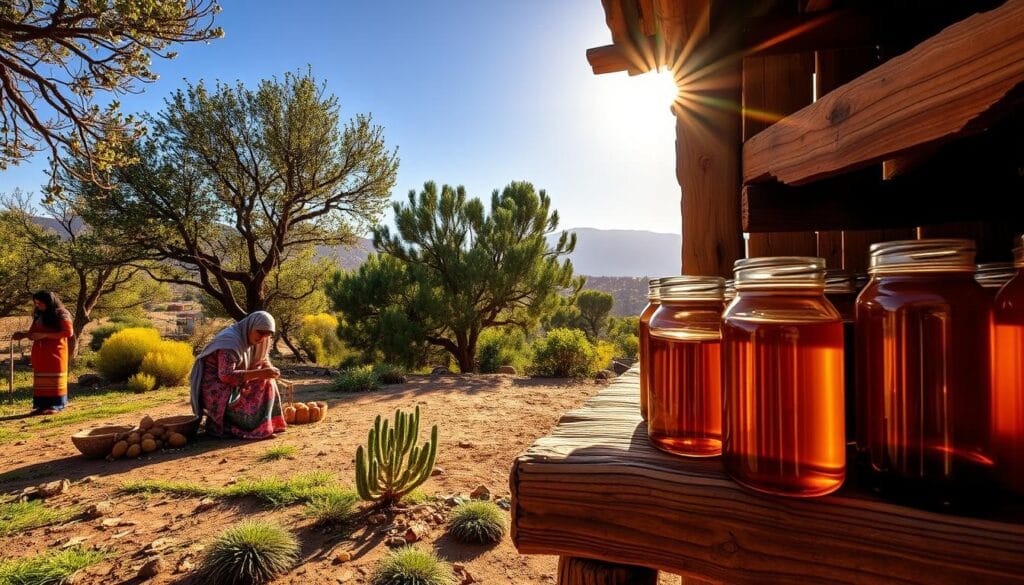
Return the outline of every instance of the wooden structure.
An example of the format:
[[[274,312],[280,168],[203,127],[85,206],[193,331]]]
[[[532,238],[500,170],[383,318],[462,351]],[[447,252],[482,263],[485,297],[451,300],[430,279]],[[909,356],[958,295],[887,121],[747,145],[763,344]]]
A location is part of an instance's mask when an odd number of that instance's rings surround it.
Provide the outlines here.
[[[511,479],[514,510],[513,539],[520,552],[563,555],[560,583],[655,583],[647,567],[684,575],[686,584],[693,578],[733,584],[772,583],[918,583],[930,585],[1020,583],[1024,576],[1024,526],[1019,509],[1015,522],[984,520],[913,509],[877,500],[849,486],[824,498],[790,499],[755,494],[727,478],[718,459],[688,460],[663,453],[651,445],[639,414],[638,373],[634,368],[580,408],[564,415],[554,430],[516,460]],[[591,572],[578,570],[567,579],[565,566],[586,566],[578,557],[597,558],[601,579],[591,580]]]
[[[586,51],[595,74],[671,69],[679,86],[676,113],[677,178],[681,188],[682,273],[731,276],[734,261],[745,256],[816,255],[853,274],[865,272],[871,242],[919,237],[969,237],[979,242],[978,262],[1010,261],[1012,236],[1024,228],[1024,0],[950,2],[835,0],[602,0],[613,43]],[[842,494],[802,503],[754,495],[725,480],[717,462],[680,462],[649,447],[627,385],[620,385],[563,419],[557,429],[518,459],[512,476],[514,540],[522,553],[563,554],[561,583],[648,583],[641,566],[729,583],[804,582],[998,583],[1024,580],[1024,530],[1018,523],[986,522],[926,513],[864,499],[845,488]],[[623,564],[591,566],[579,558]]]

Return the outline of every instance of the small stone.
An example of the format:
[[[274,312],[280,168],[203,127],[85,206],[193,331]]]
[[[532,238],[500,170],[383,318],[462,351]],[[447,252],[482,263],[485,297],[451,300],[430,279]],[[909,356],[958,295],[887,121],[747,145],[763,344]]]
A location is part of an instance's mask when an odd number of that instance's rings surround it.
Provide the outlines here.
[[[163,572],[166,569],[161,557],[157,557],[144,564],[138,573],[138,578],[141,580],[147,580],[156,576]]]
[[[69,490],[71,485],[70,481],[66,479],[46,483],[38,486],[38,493],[41,498],[48,498],[63,494]]]
[[[405,538],[396,536],[397,537],[391,537],[386,540],[386,545],[393,548],[404,546],[408,543]]]
[[[345,569],[340,574],[337,578],[337,583],[348,583],[354,578],[354,574],[351,570]]]
[[[445,474],[446,472],[444,468],[439,466],[435,466],[431,473],[431,476],[440,476]]]
[[[425,523],[417,522],[411,525],[406,529],[404,538],[406,542],[411,543],[416,542],[420,540],[429,533],[429,528]]]
[[[73,537],[69,538],[61,544],[61,548],[65,549],[75,547],[80,545],[87,541],[89,537],[87,536],[80,536],[78,537]]]
[[[198,505],[195,510],[196,513],[204,512],[217,507],[218,503],[215,499],[208,497],[202,499]]]
[[[465,565],[461,563],[453,563],[452,567],[454,571],[459,572],[463,572],[465,569]]]
[[[341,551],[336,554],[333,560],[334,564],[341,564],[350,561],[352,557],[351,553],[347,551]]]
[[[440,514],[433,514],[430,518],[433,523],[436,524],[443,524],[445,521],[445,517]]]
[[[160,552],[170,547],[174,542],[174,540],[169,538],[160,538],[151,542],[142,549],[145,554]]]
[[[186,557],[179,562],[175,569],[175,573],[184,573],[192,571],[194,568],[194,564],[190,558]]]
[[[318,457],[322,457],[327,456],[327,452],[323,450],[321,450],[315,455]]]
[[[99,480],[99,476],[95,475],[91,475],[83,478],[78,482],[81,484],[88,484],[93,483]]]
[[[29,442],[25,440],[20,440],[15,443],[16,446],[20,446],[25,445]]]
[[[450,375],[453,373],[446,367],[442,366],[438,366],[431,371],[431,375]]]
[[[227,458],[222,458],[219,462],[219,464],[226,464],[229,462]]]
[[[503,498],[505,497],[497,499],[495,503],[500,507],[505,510],[511,510],[511,503],[509,498]]]
[[[475,444],[469,441],[459,441],[458,443],[458,447],[463,448],[473,448]]]
[[[78,385],[85,387],[98,387],[105,384],[105,380],[100,376],[96,374],[84,374],[78,377]]]
[[[386,520],[386,516],[383,514],[377,513],[379,514],[373,514],[368,517],[367,520],[371,525],[376,525],[383,524]]]
[[[497,374],[506,374],[514,376],[519,375],[515,367],[508,365],[500,366],[497,370]]]
[[[470,498],[477,500],[490,500],[491,494],[488,488],[484,485],[480,485],[470,493]]]
[[[101,501],[88,507],[85,512],[85,515],[89,518],[98,518],[109,515],[113,512],[113,504],[109,501]]]
[[[616,377],[615,373],[609,370],[602,370],[597,373],[595,380],[610,380]]]

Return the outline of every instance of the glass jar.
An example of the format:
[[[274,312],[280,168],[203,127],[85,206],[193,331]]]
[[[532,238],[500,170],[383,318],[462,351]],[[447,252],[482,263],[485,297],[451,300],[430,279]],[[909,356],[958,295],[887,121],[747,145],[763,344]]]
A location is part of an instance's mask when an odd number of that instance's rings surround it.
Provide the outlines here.
[[[975,244],[967,239],[927,239],[874,243],[870,248],[870,282],[858,297],[856,308],[858,379],[858,445],[865,458],[867,477],[881,490],[895,496],[906,495],[925,505],[968,501],[959,496],[992,483],[989,353],[991,313],[989,296],[975,280]]]
[[[727,306],[736,296],[735,281],[732,279],[726,279],[724,287],[724,302]]]
[[[994,300],[1001,287],[1011,280],[1016,274],[1014,263],[1008,262],[998,262],[996,263],[986,263],[978,264],[976,268],[975,280],[980,284],[990,296]]]
[[[847,444],[855,443],[855,423],[856,405],[854,388],[855,362],[855,306],[857,294],[854,287],[854,276],[841,270],[826,270],[826,279],[825,296],[837,310],[842,318],[844,359],[844,407],[845,435]]]
[[[734,264],[737,296],[723,316],[723,461],[726,471],[739,483],[759,491],[786,496],[807,497],[824,495],[839,488],[845,477],[843,332],[841,316],[825,296],[825,260],[811,257],[767,257],[739,260]]]
[[[1015,276],[997,293],[994,306],[993,371],[992,426],[992,448],[997,464],[997,477],[1001,487],[1018,495],[1024,495],[1024,236],[1018,236],[1014,250]]]
[[[649,341],[649,322],[651,317],[660,305],[658,296],[660,279],[650,279],[648,293],[648,303],[640,314],[638,329],[638,349],[640,368],[640,411],[643,420],[648,420],[648,396],[649,376],[651,372]]]
[[[650,345],[652,372],[648,389],[648,436],[655,446],[671,453],[694,457],[707,457],[721,455],[721,321],[724,287],[724,279],[718,277],[682,276],[661,279],[659,292],[660,306],[650,318]]]

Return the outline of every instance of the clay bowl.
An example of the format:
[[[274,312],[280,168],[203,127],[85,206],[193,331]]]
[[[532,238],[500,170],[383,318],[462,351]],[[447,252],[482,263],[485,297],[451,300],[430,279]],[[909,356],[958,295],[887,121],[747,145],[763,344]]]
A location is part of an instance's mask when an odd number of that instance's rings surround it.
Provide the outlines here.
[[[72,442],[81,453],[87,457],[100,458],[109,455],[113,446],[119,438],[131,431],[133,427],[126,425],[117,425],[113,426],[105,426],[81,431],[71,436]]]
[[[175,416],[161,418],[154,421],[154,425],[158,425],[163,427],[170,432],[175,432],[183,435],[190,439],[194,438],[198,431],[200,423],[200,417],[192,415],[179,415]]]

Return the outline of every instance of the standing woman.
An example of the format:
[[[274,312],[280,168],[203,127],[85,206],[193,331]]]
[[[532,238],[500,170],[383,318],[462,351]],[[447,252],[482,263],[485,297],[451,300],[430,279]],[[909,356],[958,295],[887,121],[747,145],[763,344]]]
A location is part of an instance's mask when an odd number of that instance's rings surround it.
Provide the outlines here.
[[[38,291],[32,297],[34,306],[33,321],[29,330],[17,332],[13,336],[15,340],[29,339],[33,341],[31,353],[31,365],[33,372],[33,407],[32,414],[53,414],[64,409],[68,403],[68,344],[73,332],[71,316],[55,293],[47,291]]]
[[[275,330],[275,320],[266,311],[257,311],[221,331],[197,356],[190,376],[192,409],[197,416],[207,415],[206,429],[209,434],[217,436],[231,435],[246,439],[263,439],[285,430],[281,400],[275,380],[281,374],[269,361],[270,344]]]

